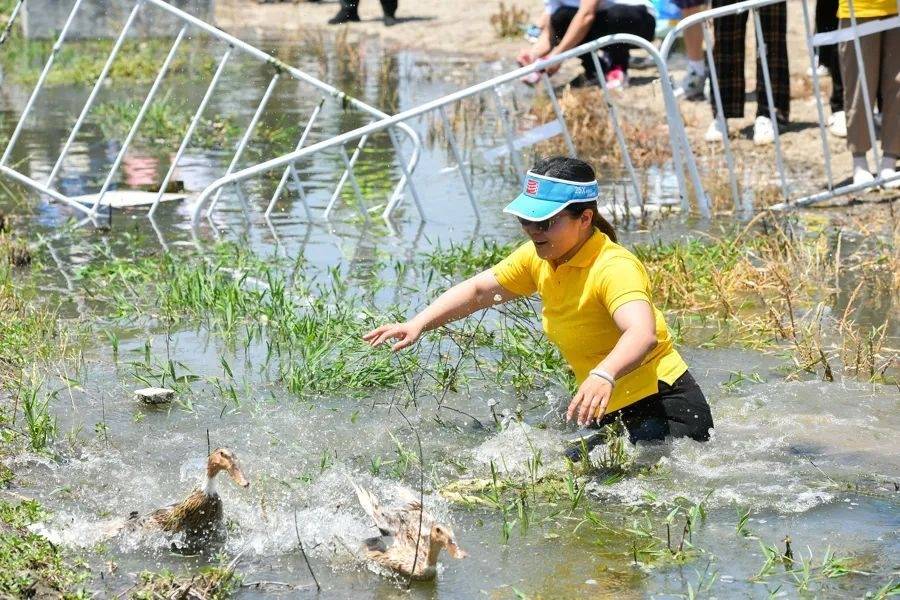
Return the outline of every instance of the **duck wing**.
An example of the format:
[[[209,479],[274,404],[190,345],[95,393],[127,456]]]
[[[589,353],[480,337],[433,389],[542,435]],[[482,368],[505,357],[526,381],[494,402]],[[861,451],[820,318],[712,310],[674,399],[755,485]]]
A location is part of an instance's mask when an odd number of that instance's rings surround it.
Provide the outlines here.
[[[370,491],[351,481],[359,502],[363,509],[372,520],[383,536],[390,536],[394,535],[399,531],[401,524],[392,511],[386,511],[382,508],[378,499]]]

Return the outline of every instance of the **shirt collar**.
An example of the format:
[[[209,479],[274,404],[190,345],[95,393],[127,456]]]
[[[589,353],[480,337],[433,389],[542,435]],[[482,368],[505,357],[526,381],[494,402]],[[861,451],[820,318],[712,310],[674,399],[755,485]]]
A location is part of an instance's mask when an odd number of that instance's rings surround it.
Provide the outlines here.
[[[608,238],[605,234],[594,228],[593,234],[584,244],[573,257],[561,266],[569,266],[579,268],[589,267],[594,261]]]

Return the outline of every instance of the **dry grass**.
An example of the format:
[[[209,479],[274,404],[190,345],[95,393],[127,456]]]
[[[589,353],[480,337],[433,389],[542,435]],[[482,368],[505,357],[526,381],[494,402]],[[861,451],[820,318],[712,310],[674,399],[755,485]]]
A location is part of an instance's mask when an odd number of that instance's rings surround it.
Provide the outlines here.
[[[704,345],[735,344],[762,349],[789,347],[796,373],[813,372],[830,381],[838,372],[878,381],[897,367],[897,351],[886,346],[889,320],[898,318],[900,291],[900,256],[896,244],[896,221],[888,239],[859,243],[851,253],[840,248],[843,233],[831,227],[804,227],[762,212],[735,238],[636,248],[637,254],[647,266],[656,297],[684,336],[701,336],[690,341]],[[884,322],[874,326],[859,324],[864,299],[870,323],[873,314],[883,314]],[[858,282],[846,301],[840,295],[851,275]],[[885,305],[873,310],[873,298],[886,298]]]
[[[620,169],[623,164],[622,153],[609,117],[609,111],[601,90],[597,87],[586,89],[566,89],[560,97],[559,102],[572,138],[580,157],[598,167]],[[668,127],[663,119],[645,118],[630,113],[626,115],[619,109],[620,123],[633,164],[640,169],[662,164],[671,159]],[[541,124],[555,119],[552,105],[545,95],[535,103],[533,113]],[[564,140],[558,136],[537,146],[538,153],[543,155],[566,154]]]
[[[499,11],[490,17],[490,22],[498,37],[503,38],[515,38],[520,35],[523,27],[527,22],[528,18],[528,12],[514,4],[507,6],[502,0],[499,4]]]

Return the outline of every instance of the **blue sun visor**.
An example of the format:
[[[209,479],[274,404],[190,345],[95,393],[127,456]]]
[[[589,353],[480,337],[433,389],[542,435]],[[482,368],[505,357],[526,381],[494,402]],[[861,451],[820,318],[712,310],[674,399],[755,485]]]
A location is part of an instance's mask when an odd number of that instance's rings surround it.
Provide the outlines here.
[[[526,176],[523,191],[516,199],[504,208],[505,212],[530,221],[541,221],[549,218],[558,213],[569,204],[596,201],[599,197],[599,188],[596,181],[588,182],[575,182],[539,175],[529,171]]]

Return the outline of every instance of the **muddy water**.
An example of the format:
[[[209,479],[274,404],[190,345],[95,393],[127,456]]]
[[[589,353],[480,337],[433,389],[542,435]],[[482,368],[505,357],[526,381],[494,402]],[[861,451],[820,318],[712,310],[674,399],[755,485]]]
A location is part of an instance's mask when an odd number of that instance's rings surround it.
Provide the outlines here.
[[[527,527],[513,514],[507,540],[498,510],[452,505],[437,490],[458,478],[490,478],[492,464],[505,476],[528,479],[538,456],[537,477],[565,473],[558,453],[576,432],[562,424],[559,410],[568,400],[564,390],[552,387],[518,397],[509,389],[492,386],[472,373],[469,387],[447,396],[445,405],[469,415],[437,408],[432,400],[408,412],[422,440],[427,484],[426,507],[451,523],[470,558],[458,563],[445,556],[437,582],[413,586],[415,598],[606,597],[680,597],[695,592],[720,598],[782,596],[858,597],[885,584],[898,567],[900,519],[895,487],[900,465],[893,438],[900,425],[897,388],[851,382],[785,381],[780,359],[751,352],[686,347],[683,352],[712,405],[717,431],[707,445],[688,441],[628,449],[638,466],[618,481],[598,474],[588,485],[585,502],[603,524],[582,523],[584,513],[539,506]],[[230,557],[243,552],[239,568],[247,583],[269,582],[241,589],[241,597],[315,596],[298,549],[293,517],[327,597],[393,598],[409,596],[397,582],[378,576],[358,560],[359,541],[375,533],[354,499],[348,478],[365,484],[387,499],[398,495],[398,485],[416,485],[417,468],[402,469],[404,452],[415,450],[416,438],[396,412],[387,409],[393,393],[353,395],[343,391],[300,400],[264,371],[265,349],[256,343],[241,351],[204,328],[187,328],[166,334],[153,322],[120,323],[109,319],[97,327],[116,331],[121,340],[118,361],[101,334],[76,376],[81,387],[61,390],[54,408],[60,430],[54,457],[22,455],[13,460],[20,493],[36,496],[54,515],[39,528],[54,540],[85,551],[95,569],[113,561],[118,569],[93,584],[105,595],[127,588],[140,569],[188,570],[217,561],[211,556],[188,557],[169,551],[170,539],[106,535],[107,530],[132,511],[144,512],[180,499],[202,476],[208,441],[235,449],[252,484],[246,491],[223,479],[220,485],[229,531],[220,550]],[[272,182],[250,183],[246,192],[254,203],[249,219],[231,198],[216,222],[225,237],[243,235],[255,251],[303,257],[318,268],[337,265],[355,288],[364,289],[380,276],[367,271],[383,256],[404,260],[437,244],[484,239],[514,240],[515,228],[495,211],[517,185],[503,177],[481,178],[484,221],[473,225],[459,181],[442,171],[447,161],[440,151],[425,154],[420,171],[434,174],[423,196],[432,218],[422,226],[407,208],[395,235],[342,218],[330,224],[308,223],[298,202],[285,201],[273,232],[258,215]],[[134,243],[155,251],[158,238],[138,213],[116,213],[112,228],[132,232],[129,240],[80,230],[55,242],[42,277],[45,291],[64,300],[64,314],[72,316],[91,304],[72,275],[73,266],[121,252]],[[665,540],[665,517],[679,497],[705,502],[706,517],[689,535],[697,553],[684,564],[634,562],[632,523],[648,521],[655,536]],[[403,109],[456,88],[468,72],[490,72],[492,66],[404,53],[386,57],[398,64],[397,107]],[[153,363],[173,357],[199,378],[168,409],[137,406],[130,394],[139,384],[126,363],[143,359],[148,338]],[[806,590],[778,563],[768,576],[756,578],[765,561],[760,544],[781,546],[789,535],[796,555],[820,562],[829,548],[872,575],[814,579]],[[110,142],[90,130],[64,170],[62,187],[69,193],[92,191],[91,168],[109,162]],[[19,153],[34,174],[49,171],[61,132],[47,125],[27,137]],[[227,152],[197,151],[180,172],[188,187],[202,186]],[[219,108],[249,118],[256,100],[238,80],[225,84]],[[70,216],[64,209],[28,200],[37,210],[26,219],[31,232],[50,233]],[[626,234],[627,243],[686,235],[698,224],[680,219]],[[159,224],[168,245],[189,239],[183,207],[165,206]],[[337,173],[337,163],[325,159],[305,169],[319,207]],[[303,115],[318,99],[284,88],[272,102],[280,115]],[[232,366],[240,404],[224,403],[208,381],[222,375],[222,357]],[[320,138],[365,122],[359,115],[331,112],[315,132]],[[57,87],[42,107],[50,114],[77,106],[78,92]],[[360,96],[376,104],[384,89],[376,77],[347,81]],[[382,303],[421,297],[391,284],[377,293]],[[387,144],[373,139],[372,166],[387,155]],[[744,534],[737,532],[739,510],[750,511]],[[267,74],[246,70],[243,76],[264,84]],[[674,542],[680,541],[683,518],[672,526]],[[14,113],[15,93],[6,93],[7,113]],[[165,168],[165,158],[152,166],[152,180]],[[673,191],[664,177],[660,197]],[[15,198],[5,198],[0,207],[14,206]],[[522,420],[493,418],[520,413]],[[439,74],[459,71],[451,82]]]

